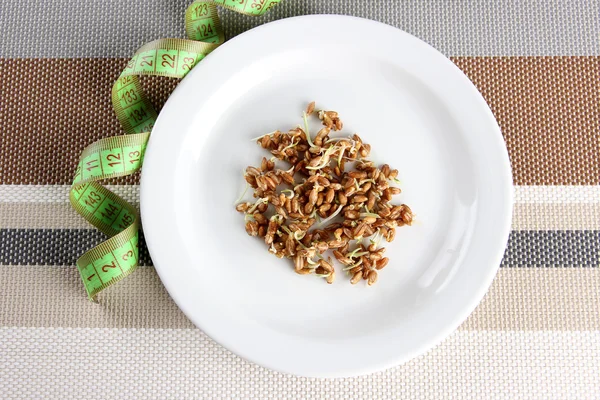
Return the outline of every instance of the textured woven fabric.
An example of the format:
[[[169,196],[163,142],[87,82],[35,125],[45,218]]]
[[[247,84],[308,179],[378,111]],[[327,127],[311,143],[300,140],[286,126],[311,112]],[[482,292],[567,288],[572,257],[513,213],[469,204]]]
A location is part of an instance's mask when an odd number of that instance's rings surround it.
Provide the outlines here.
[[[122,133],[110,103],[110,88],[131,54],[146,41],[168,36],[183,37],[183,14],[188,1],[136,0],[111,0],[96,2],[5,0],[0,3],[0,399],[186,399],[190,398],[289,399],[600,399],[600,103],[599,1],[432,1],[286,0],[264,17],[252,19],[224,10],[222,21],[229,37],[270,20],[311,13],[349,14],[379,20],[408,31],[438,48],[469,76],[489,104],[504,134],[512,165],[515,187],[512,232],[502,265],[487,295],[469,318],[451,336],[429,352],[401,366],[367,376],[338,379],[309,379],[276,373],[240,359],[208,338],[185,317],[165,291],[141,240],[142,268],[101,295],[99,306],[87,301],[74,263],[77,256],[104,238],[68,206],[68,191],[78,154],[93,140]],[[142,80],[152,101],[160,108],[178,82],[172,79],[150,78]],[[109,182],[112,190],[134,204],[139,203],[138,175]],[[36,34],[25,34],[24,27],[33,27]],[[23,150],[37,157],[23,157]]]
[[[465,2],[450,0],[290,0],[281,4],[262,17],[249,19],[229,11],[222,11],[222,20],[227,38],[231,37],[266,22],[288,17],[310,14],[344,14],[377,20],[400,28],[424,40],[448,56],[513,56],[600,55],[599,33],[600,5],[599,0],[542,0],[512,1],[476,0]],[[32,0],[5,0],[0,3],[0,57],[128,57],[142,44],[160,37],[182,37],[184,33],[183,20],[184,12],[191,0],[107,0],[95,2],[80,2],[69,0],[56,0],[42,3]],[[38,35],[23,34],[22,25],[35,27]]]

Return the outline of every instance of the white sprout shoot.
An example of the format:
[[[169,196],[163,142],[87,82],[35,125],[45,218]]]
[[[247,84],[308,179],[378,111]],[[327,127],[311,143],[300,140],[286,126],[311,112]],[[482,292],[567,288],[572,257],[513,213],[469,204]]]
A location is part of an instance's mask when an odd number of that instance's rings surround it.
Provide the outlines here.
[[[305,135],[308,143],[311,148],[314,147],[314,143],[312,141],[309,131],[308,121],[306,112],[303,112],[303,116]]]
[[[266,136],[270,136],[276,133],[277,132],[279,131],[278,130],[268,133],[265,134],[249,140],[254,141],[261,139]]]
[[[237,204],[241,202],[241,201],[245,196],[250,185],[247,181],[244,189],[240,196],[236,199],[235,204]]]
[[[304,245],[301,241],[301,239],[305,236],[305,232],[303,233],[299,232],[301,231],[297,231],[293,233],[293,236],[294,238],[303,249],[308,250],[309,248]],[[302,236],[300,238],[298,234],[299,233],[301,233]]]
[[[353,264],[350,265],[342,269],[345,271],[347,271],[362,264],[362,259],[360,259],[357,263]]]
[[[282,153],[286,151],[286,150],[294,147],[297,146],[299,142],[295,142],[297,143],[292,142],[292,143],[281,150]]]
[[[257,209],[260,204],[264,203],[268,203],[268,199],[266,198],[259,198],[255,203],[250,209],[248,209],[247,213],[252,213]]]
[[[293,190],[289,189],[285,189],[280,192],[282,193],[289,199],[293,198],[295,194]],[[289,195],[285,194],[287,193],[291,193]]]
[[[343,157],[344,151],[345,153],[346,146],[344,145],[345,146],[341,146],[340,149],[337,162],[338,168],[341,167],[341,162]]]
[[[352,140],[351,138],[347,137],[340,137],[338,138],[333,138],[329,139],[324,143],[328,144],[327,143],[335,142],[343,140]]]
[[[338,208],[333,214],[326,218],[320,221],[320,225],[323,225],[327,223],[334,218],[342,211],[343,207],[338,207]]]
[[[277,253],[277,249],[274,247],[274,243],[271,243],[271,245],[269,249],[268,250],[269,252],[273,254]]]
[[[280,224],[282,223],[284,218],[283,216],[279,214],[274,214],[270,219],[270,221],[274,221]]]
[[[353,140],[351,148],[349,150],[349,154],[353,154],[357,151],[355,146],[355,142]]]
[[[379,245],[380,242],[383,238],[384,237],[380,230],[378,229],[375,235],[370,239],[370,243],[374,245],[375,245],[376,248],[380,246]]]
[[[293,235],[296,240],[298,241],[304,238],[306,232],[296,231]]]
[[[315,276],[322,278],[326,278],[330,276],[331,273],[327,273],[325,274],[315,274]]]
[[[369,254],[369,252],[358,252],[362,249],[359,247],[353,250],[353,251],[346,254],[346,257],[351,258],[360,257],[364,255]]]
[[[312,170],[316,170],[321,169],[328,165],[329,163],[331,154],[333,154],[337,149],[335,146],[331,145],[322,157],[322,163],[318,165],[313,167],[307,166],[306,169]]]

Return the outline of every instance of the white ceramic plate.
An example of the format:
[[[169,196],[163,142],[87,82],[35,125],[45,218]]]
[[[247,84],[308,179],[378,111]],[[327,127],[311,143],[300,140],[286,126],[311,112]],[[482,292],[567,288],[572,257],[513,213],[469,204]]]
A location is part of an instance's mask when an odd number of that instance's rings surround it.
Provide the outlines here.
[[[499,266],[509,233],[512,190],[509,160],[498,125],[479,92],[451,61],[422,41],[393,27],[371,21],[343,16],[307,16],[269,23],[228,41],[198,65],[179,85],[158,117],[145,158],[141,192],[143,227],[153,262],[170,295],[190,319],[209,336],[238,355],[271,369],[305,376],[334,377],[362,374],[394,366],[427,350],[447,336],[472,312],[487,290]],[[243,216],[234,210],[234,202],[245,186],[241,171],[248,165],[257,165],[266,152],[249,139],[277,129],[288,129],[300,123],[302,110],[313,99],[321,108],[338,110],[345,124],[344,132],[357,132],[373,147],[372,159],[399,169],[403,193],[394,200],[409,203],[419,220],[411,227],[399,228],[395,242],[387,246],[390,262],[374,286],[350,285],[340,268],[335,284],[329,286],[320,278],[295,275],[291,265],[267,253],[264,243],[245,234]]]

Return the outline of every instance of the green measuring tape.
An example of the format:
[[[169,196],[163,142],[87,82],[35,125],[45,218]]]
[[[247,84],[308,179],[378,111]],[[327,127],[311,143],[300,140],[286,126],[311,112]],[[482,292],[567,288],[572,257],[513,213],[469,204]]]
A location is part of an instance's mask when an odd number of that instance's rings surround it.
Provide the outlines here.
[[[132,273],[138,267],[138,239],[139,215],[134,207],[100,184],[99,180],[132,174],[141,168],[147,143],[158,114],[144,93],[138,77],[145,75],[157,75],[178,78],[183,78],[199,61],[225,41],[217,11],[217,5],[248,15],[260,16],[282,0],[197,0],[187,8],[185,16],[186,32],[189,39],[161,39],[146,44],[137,51],[113,86],[112,91],[113,107],[126,135],[102,139],[89,145],[81,154],[70,193],[70,202],[77,212],[97,228],[111,238],[88,251],[76,261],[89,299],[95,301],[98,293]]]

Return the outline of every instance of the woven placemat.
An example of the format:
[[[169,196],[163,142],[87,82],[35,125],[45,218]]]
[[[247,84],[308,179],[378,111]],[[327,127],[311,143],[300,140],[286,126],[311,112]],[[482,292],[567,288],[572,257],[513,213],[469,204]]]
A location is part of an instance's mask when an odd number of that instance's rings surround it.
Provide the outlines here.
[[[183,37],[183,14],[188,1],[138,0],[95,2],[5,0],[0,3],[0,399],[67,399],[71,398],[174,399],[192,398],[293,399],[417,398],[422,399],[600,399],[600,11],[600,1],[431,1],[287,0],[263,18],[251,19],[223,10],[221,19],[229,37],[271,20],[312,13],[334,13],[361,16],[391,24],[420,37],[450,57],[479,88],[497,118],[506,140],[514,174],[515,198],[512,232],[501,268],[487,296],[467,321],[438,347],[404,365],[371,375],[344,379],[310,379],[275,373],[240,359],[204,336],[178,309],[160,283],[142,241],[142,267],[133,275],[105,293],[99,306],[88,303],[74,262],[78,255],[104,239],[69,207],[68,192],[77,157],[86,145],[99,138],[122,134],[110,104],[110,88],[131,54],[142,44],[160,37]],[[160,108],[178,82],[172,79],[150,78],[143,81],[153,102]],[[113,190],[135,204],[139,201],[138,175],[109,182]]]

